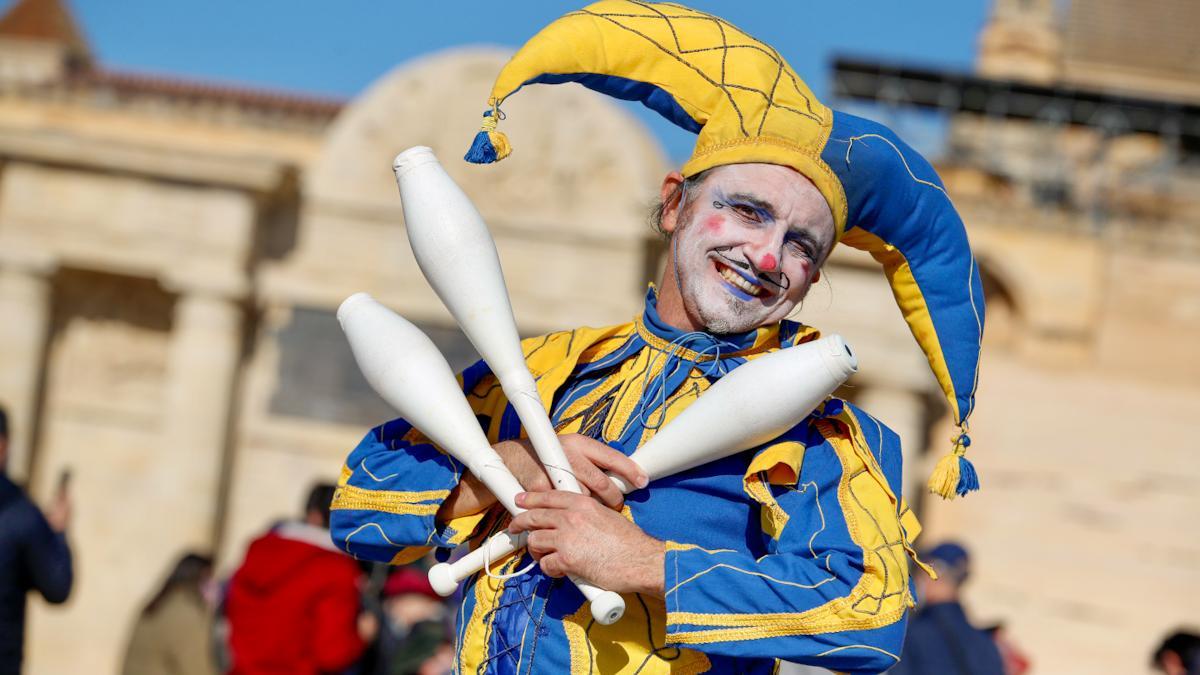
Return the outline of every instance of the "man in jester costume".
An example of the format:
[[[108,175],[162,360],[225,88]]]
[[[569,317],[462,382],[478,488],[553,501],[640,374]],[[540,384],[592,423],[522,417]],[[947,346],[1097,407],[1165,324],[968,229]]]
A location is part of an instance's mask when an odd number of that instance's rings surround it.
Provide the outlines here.
[[[529,547],[467,580],[458,616],[456,669],[472,673],[770,673],[779,658],[851,673],[881,672],[897,663],[912,597],[909,558],[920,526],[900,495],[901,438],[864,411],[835,397],[775,441],[659,481],[622,499],[600,473],[606,469],[646,487],[629,454],[727,372],[766,353],[817,338],[817,330],[789,320],[838,241],[866,250],[880,262],[906,321],[927,357],[962,432],[929,483],[944,498],[964,494],[979,484],[965,457],[967,419],[973,406],[984,310],[980,278],[961,222],[929,163],[882,125],[824,107],[776,51],[721,19],[674,4],[605,0],[558,18],[522,47],[500,73],[468,160],[483,163],[504,159],[511,149],[497,127],[503,102],[527,84],[575,82],[620,99],[638,100],[699,137],[691,160],[663,180],[660,228],[670,239],[666,273],[632,323],[569,330],[524,341],[526,357],[577,475],[591,496],[551,491],[495,378],[482,362],[462,373],[462,387],[488,438],[528,491],[518,499],[527,512],[511,520],[478,481],[401,419],[373,428],[348,457],[333,508],[332,534],[337,545],[355,556],[399,564],[467,542],[475,545],[500,529],[529,533]],[[563,575],[579,577],[624,596],[627,611],[613,626],[593,622],[584,597]]]

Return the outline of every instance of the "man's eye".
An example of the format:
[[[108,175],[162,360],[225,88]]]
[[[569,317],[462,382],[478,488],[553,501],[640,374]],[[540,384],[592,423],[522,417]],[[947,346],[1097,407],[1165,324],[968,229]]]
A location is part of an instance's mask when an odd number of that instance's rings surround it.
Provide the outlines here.
[[[788,241],[788,249],[792,254],[808,258],[810,260],[815,260],[815,257],[810,247],[802,242],[795,240]]]
[[[738,215],[757,222],[760,220],[757,210],[749,206],[745,205],[736,204],[731,206]]]

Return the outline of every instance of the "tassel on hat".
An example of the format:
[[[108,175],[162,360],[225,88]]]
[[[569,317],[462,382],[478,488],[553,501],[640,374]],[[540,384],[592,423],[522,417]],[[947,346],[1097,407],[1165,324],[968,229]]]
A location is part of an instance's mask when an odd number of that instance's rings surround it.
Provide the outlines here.
[[[965,496],[969,492],[978,490],[980,486],[977,472],[972,464],[965,456],[966,449],[971,443],[969,435],[964,431],[953,439],[954,449],[939,460],[928,482],[929,491],[951,501],[956,496]]]
[[[501,160],[511,154],[511,148],[507,136],[497,129],[498,123],[503,116],[498,107],[494,104],[492,109],[484,112],[480,131],[475,135],[472,145],[464,157],[467,162],[478,164],[490,164]]]

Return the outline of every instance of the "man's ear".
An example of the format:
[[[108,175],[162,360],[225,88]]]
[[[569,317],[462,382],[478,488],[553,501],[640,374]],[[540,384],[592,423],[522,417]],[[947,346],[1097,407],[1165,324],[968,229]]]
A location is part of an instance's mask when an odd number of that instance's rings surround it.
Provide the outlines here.
[[[679,213],[679,208],[683,193],[681,189],[684,181],[682,174],[677,171],[672,171],[664,177],[660,190],[660,198],[663,204],[662,212],[661,227],[664,232],[672,233],[676,227]]]
[[[818,283],[821,277],[821,271],[819,268],[815,273],[812,280],[812,284]]]

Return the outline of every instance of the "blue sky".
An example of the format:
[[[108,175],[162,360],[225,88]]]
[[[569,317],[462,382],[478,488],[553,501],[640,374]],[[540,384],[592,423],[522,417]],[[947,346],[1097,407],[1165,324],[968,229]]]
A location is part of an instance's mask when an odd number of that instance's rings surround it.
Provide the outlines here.
[[[586,0],[511,0],[507,2],[415,2],[386,0],[65,0],[72,7],[100,62],[108,68],[350,98],[397,64],[427,52],[464,44],[489,43],[516,47],[559,14],[586,4]],[[815,2],[810,0],[726,1],[697,0],[688,4],[720,15],[777,48],[820,97],[829,96],[829,63],[834,54],[849,54],[963,70],[971,67],[977,38],[990,4],[987,0],[855,0],[851,2]],[[676,159],[690,150],[691,136],[655,119],[648,112],[643,115]],[[7,8],[14,0],[0,0],[0,8]]]

